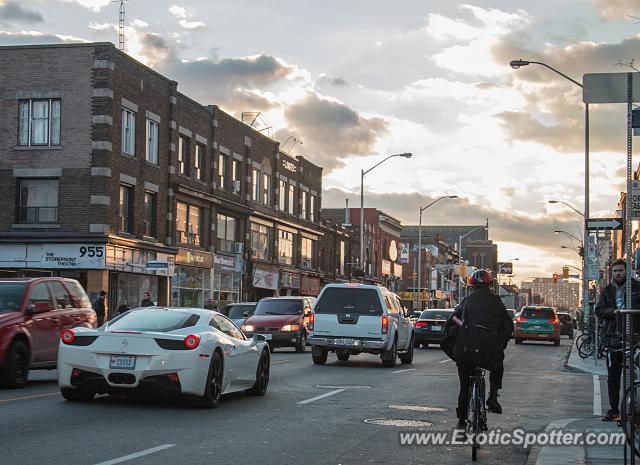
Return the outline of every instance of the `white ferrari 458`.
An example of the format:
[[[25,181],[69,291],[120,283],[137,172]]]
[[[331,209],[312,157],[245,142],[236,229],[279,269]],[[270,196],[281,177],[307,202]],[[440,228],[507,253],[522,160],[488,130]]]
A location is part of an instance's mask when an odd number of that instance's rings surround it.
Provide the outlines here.
[[[219,402],[221,395],[243,390],[252,395],[264,395],[268,387],[270,368],[269,349],[264,336],[258,335],[249,340],[226,316],[214,311],[193,308],[148,307],[128,311],[96,329],[80,327],[63,331],[60,338],[57,369],[59,387],[64,398],[71,401],[89,401],[97,394],[119,394],[163,391],[190,396],[202,407],[214,408]]]

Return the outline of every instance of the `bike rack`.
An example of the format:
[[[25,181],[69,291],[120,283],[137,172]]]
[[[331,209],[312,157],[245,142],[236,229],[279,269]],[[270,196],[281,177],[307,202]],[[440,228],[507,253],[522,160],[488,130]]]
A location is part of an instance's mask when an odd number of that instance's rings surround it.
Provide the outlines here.
[[[634,449],[636,433],[635,418],[636,420],[635,395],[635,390],[634,386],[635,382],[635,344],[633,338],[635,317],[640,315],[640,309],[619,309],[613,313],[625,315],[625,320],[623,336],[623,385],[624,387],[621,413],[628,414],[626,406],[626,393],[629,389],[630,399],[630,431],[627,433],[629,437],[629,441],[625,441],[624,456],[624,465],[636,465],[636,455]],[[624,416],[620,418],[623,423],[627,420]],[[630,454],[630,462],[627,460]]]

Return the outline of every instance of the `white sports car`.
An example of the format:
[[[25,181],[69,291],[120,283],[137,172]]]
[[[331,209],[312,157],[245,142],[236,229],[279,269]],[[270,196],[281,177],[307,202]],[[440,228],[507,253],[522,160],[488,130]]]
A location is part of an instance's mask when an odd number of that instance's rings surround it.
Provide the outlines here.
[[[96,330],[82,327],[62,331],[58,355],[58,382],[63,398],[72,401],[90,401],[96,394],[141,393],[158,390],[193,396],[198,404],[212,409],[219,403],[221,394],[243,390],[252,395],[264,395],[268,385],[270,369],[269,348],[263,336],[248,339],[226,316],[214,311],[191,308],[146,307],[125,312]]]

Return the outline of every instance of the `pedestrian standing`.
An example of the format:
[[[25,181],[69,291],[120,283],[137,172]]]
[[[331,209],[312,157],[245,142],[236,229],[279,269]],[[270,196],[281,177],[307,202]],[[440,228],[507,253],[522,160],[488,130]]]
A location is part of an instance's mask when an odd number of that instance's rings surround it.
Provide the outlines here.
[[[93,303],[93,309],[96,313],[97,319],[97,326],[99,327],[104,324],[107,310],[107,293],[105,290],[101,290],[98,299]]]
[[[128,304],[126,299],[123,299],[117,309],[117,314],[119,315],[126,312],[130,310],[130,308]]]
[[[213,310],[217,310],[217,306],[214,303],[213,299],[209,298],[211,299],[208,299],[207,303],[204,307],[204,309]]]
[[[153,301],[151,300],[151,296],[149,292],[147,291],[148,292],[144,292],[144,297],[140,305],[142,307],[146,307],[153,306],[155,305]]]

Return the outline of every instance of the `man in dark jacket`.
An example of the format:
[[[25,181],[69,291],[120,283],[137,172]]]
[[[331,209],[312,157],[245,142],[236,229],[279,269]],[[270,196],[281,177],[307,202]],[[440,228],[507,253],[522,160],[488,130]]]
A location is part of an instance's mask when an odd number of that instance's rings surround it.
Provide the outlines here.
[[[596,315],[604,321],[602,338],[605,345],[618,347],[616,343],[620,344],[624,330],[625,319],[624,315],[616,314],[614,310],[626,308],[626,261],[622,259],[613,261],[611,269],[612,282],[603,288],[595,310]],[[621,352],[612,352],[607,358],[607,366],[608,378],[607,383],[610,408],[602,418],[603,421],[611,421],[620,415],[619,407],[620,403],[620,388],[623,363]],[[632,289],[631,308],[640,308],[640,283],[632,279]],[[638,325],[640,321],[636,321],[636,327],[634,332],[638,332]]]
[[[145,307],[154,306],[155,305],[153,301],[152,302],[150,294],[149,292],[145,292],[143,296],[143,300],[142,300],[140,305],[141,307]]]
[[[490,381],[490,393],[486,403],[488,410],[498,414],[502,413],[502,408],[498,401],[498,391],[502,386],[504,351],[513,330],[513,322],[506,309],[501,299],[492,292],[489,286],[493,283],[493,276],[489,270],[476,270],[468,279],[469,284],[473,287],[472,291],[456,308],[451,317],[447,322],[447,329],[452,328],[456,324],[453,320],[454,316],[464,321],[465,325],[472,326],[481,325],[497,333],[498,340],[496,344],[497,349],[494,353],[494,360],[491,360]],[[457,410],[458,428],[465,428],[469,398],[470,377],[475,367],[456,360],[460,385]],[[465,343],[459,339],[464,337],[464,332],[459,332],[457,343]]]
[[[99,327],[103,325],[105,320],[106,314],[106,300],[107,292],[103,290],[100,291],[98,299],[93,303],[93,309],[96,313],[97,317],[97,326]]]

